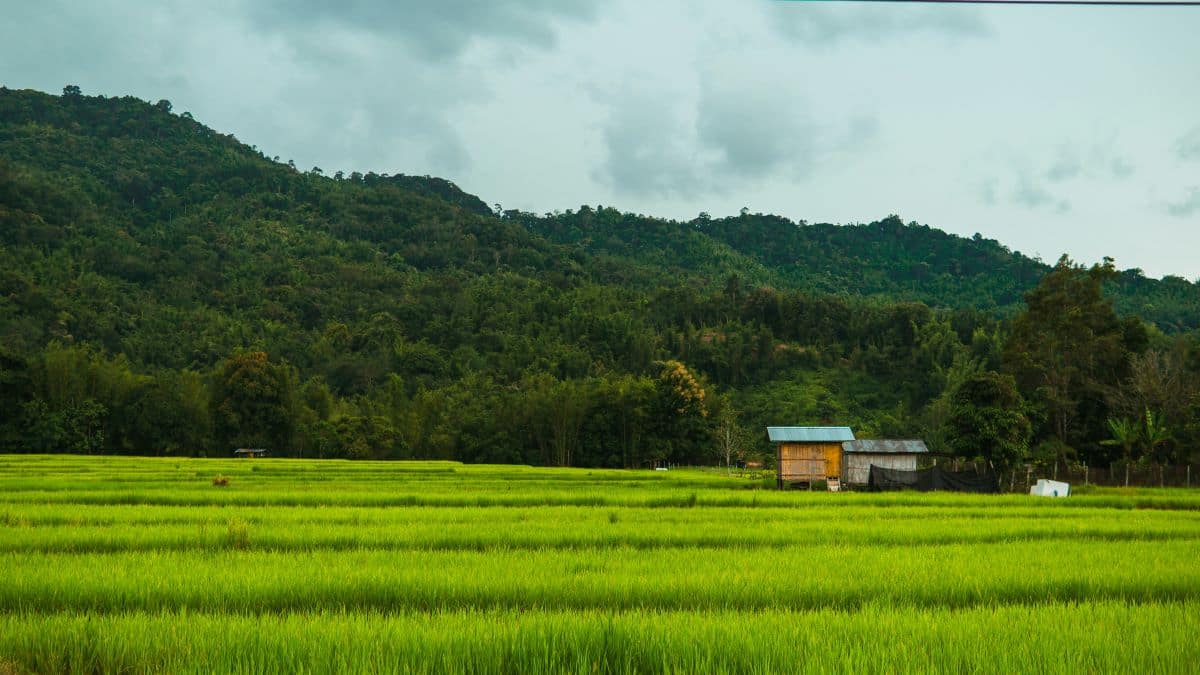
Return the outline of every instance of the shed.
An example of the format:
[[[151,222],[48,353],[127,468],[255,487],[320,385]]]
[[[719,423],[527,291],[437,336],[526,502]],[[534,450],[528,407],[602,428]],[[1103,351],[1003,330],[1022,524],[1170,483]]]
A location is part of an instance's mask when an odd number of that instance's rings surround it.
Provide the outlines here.
[[[867,485],[869,478],[871,465],[889,469],[916,471],[918,456],[929,452],[922,440],[850,440],[842,443],[843,459],[843,478],[847,485]]]
[[[267,449],[257,448],[239,448],[234,451],[235,456],[239,458],[250,458],[263,457],[267,453]]]
[[[811,483],[819,480],[838,479],[841,474],[842,442],[855,440],[850,427],[767,427],[769,440],[776,444],[777,460],[777,483],[780,489],[791,483]]]

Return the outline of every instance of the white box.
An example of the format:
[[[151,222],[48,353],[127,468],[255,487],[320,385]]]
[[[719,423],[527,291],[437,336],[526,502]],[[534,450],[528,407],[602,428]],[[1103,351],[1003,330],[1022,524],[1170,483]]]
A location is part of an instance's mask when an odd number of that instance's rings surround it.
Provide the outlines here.
[[[1068,483],[1045,479],[1039,479],[1036,484],[1030,488],[1030,495],[1034,496],[1055,497],[1067,497],[1070,493],[1070,486]]]

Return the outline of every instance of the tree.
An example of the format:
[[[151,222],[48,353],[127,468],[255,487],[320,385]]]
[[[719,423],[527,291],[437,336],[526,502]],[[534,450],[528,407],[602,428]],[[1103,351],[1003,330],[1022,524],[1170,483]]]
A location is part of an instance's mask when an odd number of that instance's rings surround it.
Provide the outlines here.
[[[215,380],[210,408],[217,440],[227,447],[265,447],[279,452],[289,447],[293,430],[293,377],[287,365],[270,362],[265,352],[255,351],[236,354],[225,361]]]
[[[76,99],[81,97],[81,90],[79,86],[71,84],[64,87],[62,94],[64,98],[71,99]]]
[[[1149,350],[1130,359],[1129,376],[1111,396],[1112,406],[1125,416],[1144,419],[1146,410],[1155,411],[1156,422],[1181,432],[1179,437],[1172,436],[1165,442],[1170,444],[1169,450],[1188,446],[1187,422],[1194,417],[1189,408],[1200,394],[1200,387],[1194,373],[1189,373],[1186,362],[1187,344],[1178,340],[1169,350]]]
[[[1108,416],[1107,394],[1127,374],[1129,355],[1146,349],[1147,334],[1139,319],[1118,319],[1110,299],[1103,295],[1103,285],[1119,276],[1110,259],[1089,268],[1075,265],[1065,254],[1036,287],[1025,296],[1027,309],[1014,320],[1004,351],[1006,370],[1014,376],[1021,392],[1046,413],[1048,435],[1056,437],[1061,447],[1076,447],[1103,436],[1103,425]]]
[[[409,454],[407,446],[399,434],[386,418],[377,416],[352,416],[338,419],[332,425],[332,429],[324,428],[328,436],[320,440],[326,441],[320,449],[321,456],[354,459],[388,459],[407,458]]]
[[[716,441],[715,448],[719,458],[723,461],[728,471],[734,458],[743,459],[748,445],[745,428],[740,425],[738,420],[739,415],[730,402],[725,399],[717,416],[714,436]]]
[[[711,446],[712,422],[709,409],[709,397],[703,382],[681,361],[670,360],[660,363],[660,372],[655,382],[656,396],[650,411],[655,438],[652,451],[656,459],[685,463],[700,463],[709,453]]]
[[[104,406],[90,398],[57,411],[52,409],[39,397],[23,405],[25,450],[43,453],[58,453],[95,454],[103,449],[105,437],[103,428],[106,412]]]
[[[1031,434],[1031,424],[1025,413],[1026,405],[1011,376],[988,371],[971,377],[962,383],[954,397],[950,421],[949,445],[961,456],[981,456],[996,468],[1002,470],[1012,466],[1028,455],[1028,445]]]

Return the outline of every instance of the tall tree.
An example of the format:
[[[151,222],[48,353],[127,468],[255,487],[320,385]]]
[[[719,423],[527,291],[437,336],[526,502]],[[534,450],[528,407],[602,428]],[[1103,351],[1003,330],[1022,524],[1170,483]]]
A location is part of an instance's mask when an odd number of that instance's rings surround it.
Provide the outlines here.
[[[272,363],[265,352],[255,351],[236,354],[228,358],[220,369],[214,384],[210,409],[212,413],[215,433],[219,441],[227,448],[237,446],[267,448],[282,455],[289,450],[293,431],[294,413],[294,378],[287,364]]]
[[[739,413],[733,407],[727,397],[722,399],[720,409],[716,417],[716,426],[714,432],[715,448],[718,459],[723,462],[728,470],[733,460],[743,458],[748,445],[747,433],[745,428],[739,423]]]
[[[1076,265],[1065,254],[1036,287],[1025,296],[1027,309],[1014,319],[1005,347],[1004,358],[1006,370],[1014,375],[1020,389],[1045,415],[1046,424],[1042,435],[1055,437],[1061,447],[1078,447],[1102,438],[1108,413],[1107,395],[1127,374],[1129,354],[1144,351],[1147,343],[1146,330],[1137,318],[1122,320],[1117,317],[1111,300],[1104,296],[1104,284],[1118,277],[1111,258],[1089,268]]]
[[[656,400],[651,410],[656,438],[654,442],[658,459],[681,463],[698,464],[704,461],[711,446],[712,421],[709,406],[711,401],[703,381],[682,362],[672,360],[660,363],[661,369],[655,383],[657,392]]]
[[[1027,456],[1032,425],[1025,413],[1025,404],[1011,376],[988,371],[973,376],[962,383],[954,397],[950,421],[949,443],[958,455],[968,457],[981,456],[999,470],[1009,468]]]

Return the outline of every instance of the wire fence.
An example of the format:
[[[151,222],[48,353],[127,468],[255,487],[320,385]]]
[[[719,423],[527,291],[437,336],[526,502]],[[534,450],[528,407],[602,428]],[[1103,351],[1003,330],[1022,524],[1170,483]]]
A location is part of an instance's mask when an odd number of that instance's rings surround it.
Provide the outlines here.
[[[1177,465],[1118,461],[1102,466],[1096,466],[1058,461],[1050,463],[1026,464],[1001,473],[998,477],[1002,491],[1027,492],[1040,479],[1051,479],[1075,485],[1092,485],[1110,487],[1172,487],[1187,488],[1200,487],[1200,466],[1191,464]],[[986,467],[984,462],[953,459],[947,462],[948,468],[955,471],[969,470],[984,471]]]

